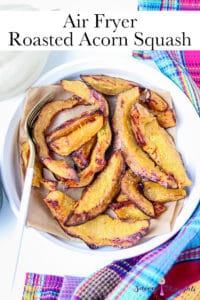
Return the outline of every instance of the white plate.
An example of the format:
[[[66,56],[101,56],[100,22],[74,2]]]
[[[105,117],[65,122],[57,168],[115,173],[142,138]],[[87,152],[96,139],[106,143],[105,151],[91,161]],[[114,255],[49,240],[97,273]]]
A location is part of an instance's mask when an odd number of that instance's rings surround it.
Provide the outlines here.
[[[198,204],[200,191],[200,169],[199,160],[200,146],[198,137],[200,130],[200,124],[198,116],[193,107],[185,95],[167,78],[159,72],[132,58],[126,59],[113,56],[112,58],[106,59],[93,59],[85,61],[78,61],[62,65],[50,71],[38,80],[35,86],[51,84],[65,78],[72,79],[76,78],[81,74],[106,74],[120,77],[135,81],[142,84],[147,87],[164,89],[170,91],[172,96],[177,114],[177,147],[181,153],[187,170],[193,183],[192,187],[188,189],[190,195],[185,199],[183,208],[178,216],[171,233],[158,236],[127,249],[115,249],[107,247],[96,250],[89,250],[82,242],[78,243],[64,241],[42,232],[44,237],[59,245],[66,247],[77,254],[80,253],[94,254],[95,251],[95,256],[102,260],[111,260],[132,257],[146,252],[156,247],[171,238],[183,225],[189,218]],[[18,214],[20,194],[21,189],[19,181],[19,174],[20,174],[16,147],[17,129],[23,103],[23,98],[21,103],[17,109],[10,123],[3,148],[3,159],[2,180],[12,209],[16,215]]]

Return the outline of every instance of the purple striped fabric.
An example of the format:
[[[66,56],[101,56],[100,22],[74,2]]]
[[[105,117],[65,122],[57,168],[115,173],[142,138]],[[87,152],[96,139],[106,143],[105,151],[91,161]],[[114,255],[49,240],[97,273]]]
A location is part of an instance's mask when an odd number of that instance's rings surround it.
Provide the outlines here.
[[[63,283],[63,277],[50,275],[39,274],[31,273],[27,273],[26,276],[24,290],[22,299],[25,300],[31,300],[29,299],[36,300],[57,300]]]
[[[71,299],[71,297],[73,294],[77,286],[82,282],[84,278],[82,277],[68,276],[64,276],[62,285],[58,298],[58,300],[66,300]]]

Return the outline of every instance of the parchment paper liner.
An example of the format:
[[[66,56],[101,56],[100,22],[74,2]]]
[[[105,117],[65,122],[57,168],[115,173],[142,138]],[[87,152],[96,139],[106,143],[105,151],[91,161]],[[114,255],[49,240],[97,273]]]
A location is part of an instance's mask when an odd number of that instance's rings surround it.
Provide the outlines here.
[[[42,200],[48,193],[48,191],[43,189],[32,188],[29,207],[27,219],[27,225],[29,226],[65,239],[71,239],[60,227],[57,222],[52,216],[49,210],[46,206]],[[45,92],[53,92],[55,96],[54,100],[64,100],[68,99],[71,95],[63,90],[59,85],[52,85],[50,86],[44,86],[36,88],[32,88],[28,91],[25,104],[20,123],[19,134],[19,145],[27,140],[24,130],[24,122],[27,114],[30,110],[37,102]],[[149,233],[145,236],[145,240],[148,238],[166,233],[168,233],[172,230],[172,226],[175,222],[177,215],[177,207],[179,212],[180,212],[182,205],[180,202],[179,204],[175,201],[164,204],[167,206],[167,210],[157,219],[152,219],[150,228]],[[63,115],[66,120],[71,118],[85,110],[89,110],[89,106],[79,106],[74,109],[65,110],[64,112],[60,114],[55,123],[61,123],[63,120]],[[172,102],[171,97],[169,92],[161,90],[153,90],[157,92],[172,106]],[[70,189],[70,195],[76,199],[78,199],[80,195],[80,189]],[[113,112],[114,110],[115,97],[107,97],[110,105],[110,111]],[[175,138],[176,128],[170,129],[170,134]]]

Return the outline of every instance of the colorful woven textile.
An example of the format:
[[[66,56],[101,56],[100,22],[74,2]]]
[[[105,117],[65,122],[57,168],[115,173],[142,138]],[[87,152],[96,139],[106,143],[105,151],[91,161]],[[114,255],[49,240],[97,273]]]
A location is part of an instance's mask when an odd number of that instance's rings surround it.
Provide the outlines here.
[[[27,273],[26,275],[24,291],[23,296],[23,300],[37,300],[44,299],[53,300],[57,300],[62,286],[63,281],[63,277],[48,275],[42,275],[31,273]]]
[[[58,300],[65,300],[70,299],[78,285],[82,282],[84,278],[82,277],[68,276],[64,276],[63,281],[62,287],[59,295]]]
[[[200,80],[200,51],[133,51],[133,56],[139,58],[148,59],[152,58],[162,73],[172,80],[178,87],[182,89],[187,96],[191,101],[195,108],[198,113],[200,114]]]
[[[51,300],[55,299],[62,300],[68,300],[72,299],[81,300],[85,299],[90,300],[109,299],[108,295],[117,284],[124,279],[127,274],[130,274],[131,269],[145,256],[140,256],[140,257],[117,261],[108,266],[86,279],[79,277],[65,276],[64,278],[56,276],[43,275],[28,273],[26,277],[23,300],[32,300],[47,299]],[[185,299],[190,299],[194,300],[198,299],[196,292],[200,291],[194,285],[200,280],[200,245],[196,247],[191,247],[200,243],[200,236],[196,235],[187,246],[185,251],[183,251],[176,261],[174,265],[162,280],[149,299],[152,300],[174,299],[174,297],[189,291],[191,298],[182,298]],[[145,287],[135,285],[135,292],[140,289],[144,291]],[[79,283],[81,284],[74,295],[74,291]],[[110,275],[108,279],[104,273]],[[147,299],[143,293],[143,299]],[[130,298],[122,298],[126,300]]]
[[[200,10],[200,1],[198,0],[138,0],[138,10],[143,11],[149,10],[153,11],[168,10],[185,10],[189,11],[196,10]]]

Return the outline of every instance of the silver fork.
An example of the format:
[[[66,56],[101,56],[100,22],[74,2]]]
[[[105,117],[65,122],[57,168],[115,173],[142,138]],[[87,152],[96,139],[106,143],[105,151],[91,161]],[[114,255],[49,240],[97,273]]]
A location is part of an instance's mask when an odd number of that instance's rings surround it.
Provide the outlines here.
[[[15,255],[13,265],[14,269],[12,275],[11,290],[14,290],[15,282],[17,271],[20,255],[23,236],[25,224],[26,222],[29,203],[31,189],[34,170],[35,154],[35,148],[31,132],[35,121],[40,111],[44,104],[53,99],[53,93],[46,93],[32,109],[29,113],[25,121],[24,129],[28,139],[30,151],[28,165],[26,171],[25,177],[22,194],[20,204],[20,208],[17,222],[16,231]]]

